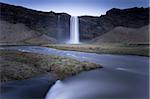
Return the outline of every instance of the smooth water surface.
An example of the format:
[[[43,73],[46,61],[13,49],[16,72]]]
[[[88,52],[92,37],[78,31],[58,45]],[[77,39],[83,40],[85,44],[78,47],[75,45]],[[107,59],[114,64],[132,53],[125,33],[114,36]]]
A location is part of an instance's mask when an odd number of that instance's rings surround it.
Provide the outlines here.
[[[44,54],[57,55],[64,56],[76,59],[80,61],[88,61],[100,64],[104,67],[102,69],[98,69],[85,72],[83,72],[73,77],[65,79],[66,80],[60,81],[60,80],[55,83],[52,88],[50,88],[47,94],[46,99],[148,99],[149,77],[149,57],[136,56],[128,55],[120,55],[102,54],[88,53],[72,51],[65,51],[54,49],[44,47],[32,46],[22,46],[18,47],[14,46],[15,47],[4,47],[0,49],[2,50],[6,50],[4,49],[11,50],[17,50],[25,52],[39,53]]]

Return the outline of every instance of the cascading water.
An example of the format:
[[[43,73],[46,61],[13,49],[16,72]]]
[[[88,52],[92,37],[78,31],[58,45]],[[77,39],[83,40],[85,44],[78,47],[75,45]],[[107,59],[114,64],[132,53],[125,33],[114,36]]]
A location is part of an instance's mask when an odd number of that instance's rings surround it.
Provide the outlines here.
[[[73,44],[79,44],[79,24],[78,17],[76,16],[72,16],[70,20],[70,43]]]

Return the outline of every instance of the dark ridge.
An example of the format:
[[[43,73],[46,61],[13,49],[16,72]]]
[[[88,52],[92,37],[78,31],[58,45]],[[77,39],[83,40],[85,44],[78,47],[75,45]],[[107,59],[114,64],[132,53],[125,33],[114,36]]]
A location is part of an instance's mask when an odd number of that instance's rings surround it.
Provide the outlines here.
[[[0,20],[3,20],[13,24],[21,23],[28,27],[29,28],[33,30],[38,32],[39,33],[44,34],[48,36],[52,37],[58,40],[59,41],[66,41],[64,40],[68,39],[70,30],[70,15],[65,13],[56,13],[52,11],[48,12],[37,11],[35,10],[29,9],[24,7],[11,5],[3,3],[0,3]],[[62,34],[64,35],[61,35]]]
[[[46,34],[48,36],[53,37],[58,40],[63,41],[68,39],[70,35],[70,15],[66,13],[56,13],[52,11],[48,12],[46,12],[38,11],[19,6],[9,5],[11,4],[0,3],[0,19],[8,22],[14,24],[21,23],[33,30],[37,31],[42,34]],[[124,27],[135,28],[139,28],[145,26],[149,24],[149,13],[150,9],[141,7],[142,8],[135,7],[134,8],[122,9],[114,8],[106,12],[106,15],[96,16],[79,16],[79,22],[80,40],[89,40],[102,35],[110,31],[116,27],[120,26]]]
[[[11,8],[14,8],[14,9],[23,9],[27,11],[34,12],[35,13],[37,12],[38,14],[57,14],[57,15],[66,14],[68,13],[62,12],[62,13],[55,13],[54,11],[49,11],[49,12],[46,12],[46,11],[38,11],[38,10],[30,9],[30,8],[27,8],[22,6],[18,6],[18,5],[6,4],[6,3],[2,3],[2,2],[0,2],[0,8],[1,6],[5,6],[6,7],[10,6]],[[68,15],[69,15],[69,14]]]
[[[81,16],[79,17],[80,25],[80,38],[85,39],[91,39],[96,37],[99,36],[103,35],[103,34],[108,32],[115,28],[115,27],[120,26],[132,28],[139,28],[149,24],[149,13],[150,9],[149,8],[145,8],[141,7],[142,8],[135,7],[133,8],[123,9],[113,8],[105,13],[107,14],[105,15],[101,15],[100,17],[86,16]]]

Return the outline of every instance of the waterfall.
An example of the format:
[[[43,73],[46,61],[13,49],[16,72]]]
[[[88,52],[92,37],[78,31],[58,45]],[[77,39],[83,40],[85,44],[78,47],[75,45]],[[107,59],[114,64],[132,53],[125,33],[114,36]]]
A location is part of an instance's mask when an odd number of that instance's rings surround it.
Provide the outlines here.
[[[73,44],[79,44],[79,24],[78,17],[76,16],[72,16],[70,20],[70,43]]]

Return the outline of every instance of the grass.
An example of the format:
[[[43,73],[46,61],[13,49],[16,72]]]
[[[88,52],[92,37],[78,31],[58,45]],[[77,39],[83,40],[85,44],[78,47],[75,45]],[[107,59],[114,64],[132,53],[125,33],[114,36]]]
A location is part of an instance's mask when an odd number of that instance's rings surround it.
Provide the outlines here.
[[[67,44],[53,44],[43,45],[47,47],[54,48],[64,50],[70,50],[75,51],[88,52],[102,54],[116,54],[131,55],[147,56],[149,56],[149,45],[147,44],[120,44],[108,43],[104,43],[99,45],[85,44],[79,44],[75,45]]]
[[[25,79],[41,75],[42,74],[46,74],[50,72],[57,76],[59,80],[60,79],[63,79],[70,76],[77,74],[80,72],[97,68],[99,68],[102,66],[100,65],[88,62],[81,62],[74,59],[63,57],[51,55],[36,54],[32,53],[15,51],[5,50],[0,50],[1,62],[0,66],[1,82],[5,82],[8,81]]]

